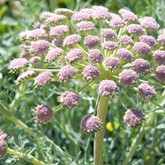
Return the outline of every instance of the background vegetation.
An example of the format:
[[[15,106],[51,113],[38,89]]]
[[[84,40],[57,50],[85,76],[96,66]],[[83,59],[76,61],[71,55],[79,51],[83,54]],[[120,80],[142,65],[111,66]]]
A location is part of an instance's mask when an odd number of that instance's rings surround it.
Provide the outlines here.
[[[33,152],[33,155],[37,156],[37,152],[42,155],[42,159],[49,159],[53,162],[63,161],[64,165],[68,163],[74,165],[90,164],[92,161],[92,143],[87,143],[94,137],[91,135],[85,135],[80,132],[79,125],[81,119],[86,113],[94,108],[96,95],[92,93],[86,93],[84,100],[78,108],[71,111],[65,110],[56,114],[55,115],[56,120],[46,126],[37,125],[34,118],[34,112],[28,107],[35,107],[39,101],[40,103],[49,102],[53,107],[57,105],[55,99],[50,99],[50,95],[56,98],[59,91],[57,88],[59,84],[55,87],[50,85],[49,90],[47,87],[40,90],[35,89],[35,92],[28,89],[22,100],[18,100],[15,106],[14,114],[28,125],[39,130],[43,135],[45,134],[66,152],[61,155],[60,151],[56,150],[53,157],[49,157],[51,146],[46,145],[43,141],[37,141],[26,134],[21,129],[15,128],[15,125],[2,116],[0,116],[0,129],[7,133],[9,136],[9,146],[15,149],[28,153]],[[10,60],[16,57],[18,57],[21,50],[19,46],[18,34],[22,31],[32,28],[32,24],[37,20],[41,11],[46,10],[52,11],[56,8],[65,7],[75,10],[79,10],[80,8],[89,7],[93,5],[102,5],[106,7],[111,11],[116,13],[121,8],[128,8],[139,16],[151,16],[155,18],[161,26],[160,31],[165,24],[165,0],[99,0],[95,1],[91,0],[86,1],[84,0],[31,0],[0,0],[0,101],[7,106],[14,99],[15,93],[19,87],[15,83],[16,75],[9,73],[8,66]],[[122,106],[116,100],[112,100],[109,109],[107,117],[107,127],[105,138],[104,154],[107,165],[111,162],[115,165],[121,164],[126,153],[133,139],[139,131],[139,128],[133,129],[129,129],[121,122],[124,112]],[[152,126],[144,138],[133,158],[132,165],[161,165],[165,164],[165,132],[165,117],[161,115],[157,115]],[[152,109],[152,104],[144,102],[139,102],[138,95],[127,92],[125,95],[123,100],[127,107],[132,107],[135,105],[139,105],[147,114],[147,109]],[[9,164],[22,165],[26,165],[26,163],[23,159],[19,159],[7,155],[4,159],[0,160],[0,165]],[[46,152],[42,152],[42,145],[48,151]]]

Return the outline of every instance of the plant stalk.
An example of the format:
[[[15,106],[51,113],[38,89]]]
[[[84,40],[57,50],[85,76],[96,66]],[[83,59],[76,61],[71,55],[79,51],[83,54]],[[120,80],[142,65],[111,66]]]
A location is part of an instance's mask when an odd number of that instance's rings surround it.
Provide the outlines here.
[[[105,129],[106,116],[107,112],[108,104],[108,99],[110,98],[106,97],[103,97],[101,95],[98,103],[97,111],[97,115],[102,122],[103,122],[102,129],[95,134],[94,147],[94,165],[103,165],[103,141]]]
[[[25,159],[25,160],[30,162],[34,164],[35,165],[49,165],[44,163],[45,162],[39,161],[39,160],[35,158],[30,156],[30,158],[25,154],[22,153],[11,149],[9,148],[7,148],[7,153],[13,155],[17,157],[21,157]]]

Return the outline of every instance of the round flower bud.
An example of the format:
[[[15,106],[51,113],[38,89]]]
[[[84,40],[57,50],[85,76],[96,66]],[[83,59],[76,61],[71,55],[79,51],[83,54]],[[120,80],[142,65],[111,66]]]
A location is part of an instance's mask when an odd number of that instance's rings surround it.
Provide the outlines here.
[[[62,15],[58,15],[54,14],[52,15],[45,20],[46,23],[49,24],[54,24],[52,25],[60,23],[64,21],[66,21],[67,17],[66,19],[66,16]]]
[[[33,56],[33,57],[29,59],[29,63],[31,64],[35,64],[41,60],[41,57],[37,56]]]
[[[125,9],[120,9],[119,12],[124,20],[125,21],[136,21],[138,19],[137,15],[132,12]]]
[[[17,71],[17,70],[22,68],[26,66],[24,65],[27,65],[28,61],[24,58],[17,58],[13,60],[12,60],[9,65],[9,69],[12,71]]]
[[[25,50],[21,52],[20,56],[21,58],[25,58],[29,57],[30,53],[28,50]]]
[[[128,70],[126,69],[122,71],[119,75],[119,79],[121,84],[127,87],[133,86],[136,82],[138,78],[138,77],[137,73],[130,69]]]
[[[18,79],[17,77],[17,82],[19,83],[28,78],[32,76],[35,72],[33,70],[29,70],[27,71],[26,71],[19,75]]]
[[[116,93],[117,86],[115,82],[112,80],[103,80],[99,85],[99,94],[102,96],[114,96]]]
[[[41,87],[49,83],[51,80],[53,76],[53,75],[50,71],[46,71],[41,73],[35,78],[35,84],[39,87]]]
[[[120,59],[127,61],[127,62],[132,61],[133,57],[133,54],[128,50],[124,48],[120,48],[119,50],[118,48],[117,55],[118,55]]]
[[[138,90],[140,94],[141,95],[146,99],[150,99],[154,97],[156,94],[156,92],[153,86],[150,85],[145,83],[143,83],[138,86]]]
[[[83,71],[82,73],[83,77],[87,80],[90,80],[95,78],[99,76],[99,69],[96,67],[92,65],[88,65]]]
[[[65,47],[66,46],[70,46],[79,42],[80,42],[81,38],[81,36],[76,34],[72,34],[74,35],[71,35],[65,38],[63,43]]]
[[[160,65],[162,66],[158,66],[156,69],[156,73],[157,79],[163,82],[165,82],[165,65]]]
[[[66,25],[57,25],[59,26],[52,27],[49,32],[49,35],[55,37],[61,37],[62,36],[69,31],[69,27]]]
[[[114,30],[110,29],[101,29],[101,36],[102,36],[108,39],[111,39],[116,37],[116,32]]]
[[[92,133],[96,132],[102,128],[102,123],[98,117],[90,114],[91,115],[85,115],[87,116],[83,117],[82,121],[81,119],[80,127],[84,132],[88,133]]]
[[[36,107],[36,117],[38,121],[44,124],[46,124],[52,120],[53,118],[53,110],[47,105],[40,105]]]
[[[31,43],[31,51],[34,53],[43,53],[47,51],[49,47],[49,42],[45,40],[38,40],[36,41]]]
[[[107,42],[102,43],[102,47],[106,50],[115,50],[116,49],[118,45],[117,46],[117,42],[109,41],[105,41]]]
[[[91,15],[85,12],[80,12],[82,11],[74,13],[72,19],[75,21],[86,21],[90,19],[91,17]]]
[[[153,46],[155,46],[156,42],[155,38],[151,36],[146,35],[142,35],[140,38],[140,42],[143,42],[147,44],[152,47]]]
[[[87,21],[82,21],[78,23],[77,23],[76,27],[77,25],[77,31],[81,32],[82,31],[90,31],[95,29],[95,24],[93,22]]]
[[[63,105],[64,106],[69,107],[67,108],[71,108],[75,106],[79,105],[80,99],[79,95],[77,93],[73,92],[72,92],[67,91],[63,93],[60,97],[60,101]]]
[[[161,45],[162,44],[164,47],[165,45],[165,34],[160,34],[162,35],[159,35],[157,41],[158,39],[158,43],[159,41]]]
[[[147,73],[150,72],[150,65],[148,61],[140,58],[138,59],[137,59],[133,62],[132,66],[134,71],[139,74],[142,75]]]
[[[140,25],[136,24],[131,24],[127,26],[127,29],[128,33],[133,34],[135,34],[140,35],[144,32],[142,27]]]
[[[63,50],[60,48],[54,48],[50,50],[49,51],[46,55],[45,58],[46,61],[51,62],[52,62],[59,56],[63,53]]]
[[[89,35],[87,36],[86,36],[84,40],[84,44],[89,48],[92,48],[99,44],[100,44],[100,40],[98,36],[95,36]]]
[[[101,63],[103,59],[103,56],[101,52],[99,51],[101,50],[96,49],[92,49],[90,50],[89,51],[88,58],[89,56],[89,58],[92,62]]]
[[[101,9],[97,10],[94,10],[92,14],[93,19],[108,19],[110,16],[108,11]]]
[[[65,16],[69,16],[73,15],[74,12],[72,10],[65,8],[57,8],[55,11],[55,13],[65,15]]]
[[[163,50],[158,50],[154,52],[155,61],[160,65],[164,65],[165,63],[165,51]]]
[[[151,17],[146,17],[139,19],[140,25],[146,29],[149,30],[153,30],[153,31],[158,29],[159,27],[159,26],[155,20],[156,19],[154,19]]]
[[[151,49],[149,45],[143,42],[136,42],[134,45],[133,49],[138,53],[141,55],[146,55],[151,54]]]
[[[114,57],[108,57],[106,58],[105,59],[105,64],[106,68],[113,71],[117,69],[116,68],[120,65],[120,60],[118,58]]]
[[[0,158],[1,158],[5,155],[6,151],[7,138],[7,134],[6,134],[1,131],[0,132]]]
[[[124,19],[123,21],[120,17],[116,17],[115,19],[115,17],[111,19],[109,23],[109,25],[113,28],[117,28],[126,26],[125,25]]]
[[[124,35],[120,37],[119,40],[122,45],[133,44],[135,43],[133,42],[132,38],[127,35]]]
[[[63,81],[66,81],[72,78],[76,73],[76,69],[70,65],[66,65],[68,66],[63,66],[65,67],[61,68],[58,74],[59,79]]]
[[[65,59],[70,62],[70,63],[82,58],[83,57],[83,53],[81,49],[75,48],[73,49],[71,49],[66,56]]]
[[[124,118],[123,116],[124,121],[127,125],[129,127],[134,127],[139,125],[142,124],[144,117],[144,116],[143,112],[138,109],[128,109],[125,113]]]

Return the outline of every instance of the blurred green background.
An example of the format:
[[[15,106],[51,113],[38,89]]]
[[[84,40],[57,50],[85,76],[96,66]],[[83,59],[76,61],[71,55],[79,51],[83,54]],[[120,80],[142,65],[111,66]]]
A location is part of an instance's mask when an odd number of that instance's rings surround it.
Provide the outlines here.
[[[139,16],[151,16],[155,18],[160,25],[160,30],[165,26],[165,0],[89,0],[88,1],[82,0],[10,0],[0,0],[0,93],[0,100],[1,100],[8,104],[14,99],[15,92],[18,88],[14,82],[17,75],[11,74],[7,68],[9,61],[19,56],[20,51],[18,35],[21,32],[32,28],[33,23],[38,19],[39,15],[42,11],[54,11],[55,9],[60,7],[65,8],[69,8],[77,11],[82,8],[89,7],[93,5],[101,5],[107,7],[112,12],[116,13],[121,8],[128,8]],[[84,98],[88,103],[83,102],[78,114],[74,109],[71,113],[67,111],[64,113],[58,114],[57,121],[53,121],[50,126],[52,128],[56,131],[49,129],[49,126],[39,127],[41,130],[51,138],[55,137],[59,146],[65,146],[64,151],[66,151],[66,158],[67,156],[67,152],[72,155],[71,161],[73,160],[77,161],[80,157],[81,153],[85,152],[85,158],[90,159],[91,150],[86,151],[86,147],[92,149],[92,147],[86,146],[86,141],[88,141],[89,137],[84,136],[80,140],[79,127],[79,122],[81,118],[86,112],[82,112],[82,108],[92,109],[95,102],[88,92]],[[129,130],[122,126],[119,127],[121,120],[122,122],[123,110],[120,114],[113,111],[108,114],[107,121],[111,121],[107,126],[108,130],[106,134],[105,155],[106,161],[113,160],[115,165],[119,160],[122,161],[126,149],[131,143],[132,138],[138,133],[139,129]],[[138,150],[141,151],[136,154],[132,163],[150,165],[158,165],[159,160],[159,165],[163,165],[160,161],[165,162],[163,152],[165,153],[165,135],[161,135],[162,128],[161,126],[158,130],[154,129],[142,140],[147,142],[144,147],[142,143]],[[32,121],[33,116],[30,111],[30,114],[24,110],[29,108],[30,103],[32,107],[37,105],[33,102],[33,98],[35,98],[36,102],[48,98],[53,88],[53,85],[49,90],[43,89],[41,92],[36,90],[32,99],[29,95],[33,92],[32,90],[27,92],[27,102],[22,103],[19,110],[15,113],[17,117],[29,124],[33,124],[33,128],[37,126]],[[0,125],[2,130],[6,130],[15,138],[15,142],[22,143],[18,145],[24,146],[26,142],[28,143],[33,139],[29,136],[27,142],[23,131],[16,130],[15,128],[11,127],[11,123],[7,121],[0,115]],[[111,104],[111,109],[117,110],[123,107],[114,99]],[[130,102],[130,107],[137,103],[132,103],[127,93],[124,97],[125,103]],[[159,116],[158,117],[155,126],[165,121]],[[11,164],[12,159],[8,159],[8,162],[2,161],[0,164]],[[26,165],[22,159],[16,164]],[[155,139],[155,144],[152,143],[153,140],[152,135]],[[145,108],[149,107],[152,105],[146,104]],[[130,97],[136,98],[136,94]],[[161,138],[155,137],[156,135]],[[129,137],[130,141],[128,142]],[[8,143],[12,143],[12,141]]]

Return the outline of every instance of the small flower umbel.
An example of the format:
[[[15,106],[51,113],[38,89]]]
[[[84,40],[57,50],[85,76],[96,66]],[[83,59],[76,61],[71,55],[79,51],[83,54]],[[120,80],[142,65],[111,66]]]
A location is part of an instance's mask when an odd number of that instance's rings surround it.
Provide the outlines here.
[[[153,31],[157,31],[159,26],[155,19],[151,17],[138,18],[137,14],[125,9],[120,9],[118,14],[111,13],[107,8],[100,6],[94,6],[91,8],[86,8],[76,12],[69,9],[57,9],[53,12],[42,12],[35,28],[20,34],[21,45],[23,49],[20,58],[15,59],[10,62],[9,69],[16,72],[23,70],[20,76],[18,77],[17,82],[21,83],[25,80],[34,82],[35,86],[41,88],[45,87],[49,88],[49,84],[53,85],[57,82],[63,86],[59,94],[56,98],[62,106],[71,109],[81,105],[82,94],[86,91],[92,91],[93,97],[97,91],[99,95],[95,115],[88,115],[84,117],[81,123],[81,128],[87,132],[95,132],[95,165],[102,165],[102,150],[105,124],[106,120],[106,114],[109,103],[109,97],[112,99],[117,96],[119,92],[130,90],[137,93],[140,97],[153,103],[153,99],[157,97],[157,93],[161,93],[164,86],[161,84],[165,83],[165,34],[161,34],[157,37],[151,35]],[[135,109],[126,112],[124,119],[128,126],[134,126],[142,122],[143,112]],[[38,112],[38,117],[45,123],[52,119],[51,115],[45,118],[45,109],[42,113]],[[158,89],[156,85],[160,86]]]

